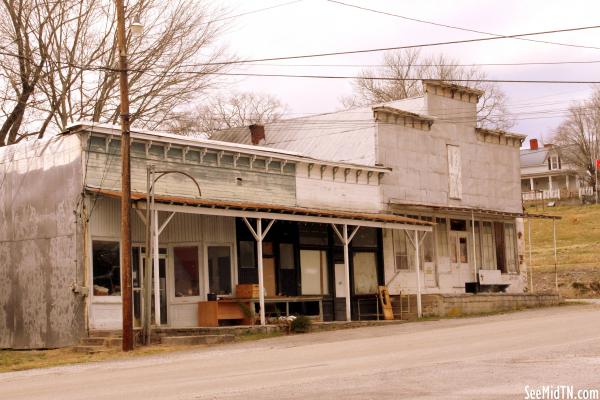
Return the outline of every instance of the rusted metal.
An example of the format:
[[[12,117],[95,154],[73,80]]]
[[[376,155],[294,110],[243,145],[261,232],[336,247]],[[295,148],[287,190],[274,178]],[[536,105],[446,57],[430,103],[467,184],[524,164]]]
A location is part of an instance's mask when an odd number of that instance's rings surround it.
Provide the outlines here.
[[[176,204],[217,208],[242,210],[257,211],[327,217],[374,221],[379,222],[406,224],[425,226],[432,226],[436,224],[428,221],[414,219],[390,214],[362,212],[343,211],[323,209],[284,206],[280,205],[248,202],[240,202],[193,198],[174,196],[155,195],[154,200],[159,203]],[[97,193],[105,196],[117,198],[121,197],[121,193],[117,191],[104,189],[92,188],[88,187],[87,190],[92,193]],[[145,201],[145,193],[131,192],[131,199],[134,201]]]
[[[119,54],[120,84],[120,115],[122,136],[121,141],[121,158],[122,162],[121,181],[121,190],[125,195],[121,197],[121,288],[123,321],[122,330],[122,351],[133,351],[133,323],[131,254],[131,199],[129,195],[131,191],[130,160],[130,119],[129,110],[127,64],[124,0],[115,0],[117,17],[117,37]]]

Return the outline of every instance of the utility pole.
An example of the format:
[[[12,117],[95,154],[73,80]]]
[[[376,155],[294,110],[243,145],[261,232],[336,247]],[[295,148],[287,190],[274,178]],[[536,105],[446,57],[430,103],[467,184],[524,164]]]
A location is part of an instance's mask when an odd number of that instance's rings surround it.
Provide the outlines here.
[[[116,0],[117,26],[117,36],[119,56],[120,84],[120,109],[121,131],[121,158],[122,162],[121,181],[121,286],[123,322],[122,329],[122,351],[133,351],[132,291],[131,246],[131,187],[130,164],[130,123],[128,89],[127,60],[125,25],[125,12],[123,0]]]

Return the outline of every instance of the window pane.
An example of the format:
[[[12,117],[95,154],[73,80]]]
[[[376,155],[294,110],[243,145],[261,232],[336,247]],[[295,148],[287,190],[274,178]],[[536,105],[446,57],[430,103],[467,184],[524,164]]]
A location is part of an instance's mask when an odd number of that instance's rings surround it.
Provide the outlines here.
[[[482,254],[482,258],[481,269],[496,269],[496,263],[494,243],[493,232],[493,226],[491,222],[481,222],[482,229],[481,230]]]
[[[466,238],[460,238],[459,240],[460,258],[460,262],[463,263],[467,263],[469,262],[468,257],[468,243]]]
[[[209,285],[209,292],[221,295],[227,295],[232,293],[231,265],[230,250],[230,246],[208,246],[208,253]]]
[[[326,251],[320,250],[300,250],[301,276],[302,295],[317,295],[328,294],[328,279],[327,270]]]
[[[424,262],[433,262],[434,260],[434,255],[433,238],[432,233],[425,233],[425,237],[423,238],[421,251],[422,249],[422,258]]]
[[[328,242],[328,236],[327,225],[323,224],[309,223],[302,223],[299,225],[300,237],[300,244],[306,245],[310,245],[327,246]]]
[[[496,261],[497,269],[501,270],[503,274],[507,272],[506,265],[505,245],[504,232],[504,227],[503,223],[499,222],[494,222],[494,236],[496,252]]]
[[[434,228],[435,233],[436,237],[436,242],[438,253],[440,257],[448,257],[448,244],[447,229],[447,225],[446,218],[437,218],[437,224]]]
[[[174,257],[175,296],[178,297],[199,296],[199,277],[198,254],[198,248],[194,246],[192,247],[176,247],[173,249]]]
[[[393,230],[393,242],[395,258],[395,270],[409,270],[409,265],[407,249],[406,236],[404,232],[405,231]]]
[[[351,244],[355,247],[377,247],[377,228],[360,227],[353,238]],[[348,231],[349,236],[353,230],[349,228]]]
[[[119,242],[97,241],[93,241],[92,245],[93,249],[93,291],[95,296],[120,295],[120,261]]]
[[[515,232],[515,228],[514,224],[508,223],[504,225],[505,231],[506,259],[506,263],[508,272],[517,272],[517,262]]]
[[[376,253],[368,252],[355,252],[353,257],[354,275],[354,284],[355,294],[372,294],[377,293],[378,285],[376,263]]]
[[[466,231],[467,229],[467,225],[465,220],[461,220],[451,219],[450,222],[450,229],[453,231]]]
[[[256,268],[255,244],[255,242],[251,241],[239,241],[240,251],[240,264],[241,268]]]
[[[294,254],[294,245],[287,243],[281,243],[279,247],[280,253],[279,251],[280,261],[280,269],[295,269]]]

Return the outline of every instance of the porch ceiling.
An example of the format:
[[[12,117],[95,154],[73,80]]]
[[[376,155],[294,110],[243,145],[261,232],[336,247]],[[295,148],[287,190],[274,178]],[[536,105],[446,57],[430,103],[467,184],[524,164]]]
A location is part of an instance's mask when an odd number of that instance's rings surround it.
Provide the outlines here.
[[[431,231],[434,223],[390,214],[350,211],[344,211],[298,207],[278,205],[263,203],[228,201],[174,196],[154,195],[154,208],[158,210],[176,212],[237,217],[259,218],[305,222],[348,224],[349,225],[425,231]],[[92,187],[86,187],[86,191],[93,194],[116,198],[121,198],[121,192],[117,191]],[[131,197],[135,208],[146,209],[146,193],[132,192]]]

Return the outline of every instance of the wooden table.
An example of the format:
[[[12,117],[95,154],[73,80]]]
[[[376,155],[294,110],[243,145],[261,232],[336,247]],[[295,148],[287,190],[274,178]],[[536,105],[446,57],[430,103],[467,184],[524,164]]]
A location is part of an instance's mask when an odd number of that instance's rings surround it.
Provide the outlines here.
[[[198,303],[198,326],[203,327],[215,327],[219,326],[219,321],[230,320],[239,321],[243,325],[253,325],[256,320],[256,305],[260,303],[258,298],[224,298],[217,301],[203,301]],[[285,304],[285,316],[290,316],[290,303],[314,302],[318,302],[318,320],[323,321],[323,313],[322,296],[274,296],[272,297],[265,297],[265,304]]]
[[[239,301],[220,300],[218,301],[203,301],[198,303],[198,326],[203,327],[219,327],[219,321],[226,320],[239,320],[242,325],[253,325],[254,319],[253,310],[249,302]],[[244,310],[250,310],[249,312]]]

